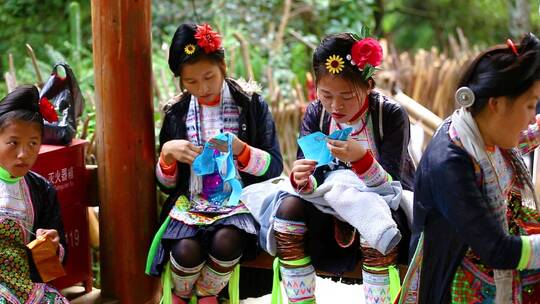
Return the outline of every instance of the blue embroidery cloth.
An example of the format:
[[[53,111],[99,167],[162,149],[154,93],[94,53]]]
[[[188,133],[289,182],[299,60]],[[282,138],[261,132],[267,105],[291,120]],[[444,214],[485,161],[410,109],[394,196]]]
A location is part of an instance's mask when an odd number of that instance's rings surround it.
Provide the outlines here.
[[[352,131],[351,127],[341,130],[337,130],[327,136],[321,132],[317,132],[301,137],[297,141],[306,159],[314,160],[317,161],[317,167],[322,166],[328,164],[333,161],[334,158],[331,154],[329,149],[328,149],[326,140],[327,138],[342,141],[346,140]]]
[[[227,152],[214,153],[217,151],[210,142],[206,142],[202,152],[193,162],[192,167],[196,175],[200,176],[212,174],[217,170],[222,178],[224,185],[228,183],[232,191],[231,192],[226,206],[237,206],[239,203],[242,190],[242,186],[240,182],[236,177],[236,170],[232,152],[232,141],[234,137],[231,133],[226,132],[218,135],[214,138],[221,141],[227,142],[228,148]]]

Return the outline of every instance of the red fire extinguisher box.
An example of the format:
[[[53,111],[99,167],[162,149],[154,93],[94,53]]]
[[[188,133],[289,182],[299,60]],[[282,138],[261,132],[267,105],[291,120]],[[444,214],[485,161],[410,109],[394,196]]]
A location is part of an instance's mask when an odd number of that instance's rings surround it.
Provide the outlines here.
[[[65,288],[79,283],[83,283],[87,291],[91,290],[92,284],[92,279],[88,224],[87,203],[86,199],[87,193],[85,177],[85,149],[86,141],[75,138],[69,146],[42,145],[38,158],[32,170],[40,174],[54,184],[60,205],[67,244],[67,260],[65,264],[66,276],[53,280],[52,285],[59,289]]]

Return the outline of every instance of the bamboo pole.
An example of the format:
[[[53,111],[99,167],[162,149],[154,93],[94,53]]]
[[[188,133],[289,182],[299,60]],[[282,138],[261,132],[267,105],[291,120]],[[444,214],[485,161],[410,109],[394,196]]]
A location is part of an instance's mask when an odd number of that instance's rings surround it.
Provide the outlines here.
[[[291,11],[292,4],[292,0],[285,0],[284,5],[283,14],[279,25],[278,30],[275,36],[274,42],[272,48],[273,50],[277,50],[281,49],[285,32],[289,19]]]
[[[4,79],[6,84],[7,90],[8,93],[12,92],[16,87],[16,82],[13,78],[11,74],[9,72],[5,72],[7,73],[4,73]]]
[[[309,41],[304,38],[301,34],[296,31],[292,30],[294,29],[289,29],[288,32],[290,34],[295,38],[307,46],[312,50],[314,50],[316,49],[316,45]]]
[[[400,91],[394,95],[394,99],[402,105],[403,105],[409,115],[417,121],[422,121],[422,125],[428,128],[433,135],[433,131],[437,129],[440,124],[442,123],[442,119],[416,101]]]
[[[9,53],[8,56],[9,72],[13,80],[15,87],[17,86],[17,81],[16,72],[13,55],[12,53]]]
[[[39,68],[35,54],[32,47],[27,42],[26,47],[27,51],[29,56],[30,56],[35,72],[38,86],[41,87],[42,87],[43,83],[43,79]]]
[[[248,80],[254,80],[254,75],[249,53],[249,45],[247,41],[239,32],[237,32],[233,33],[233,35],[237,40],[240,44],[241,51],[244,64],[246,71],[248,75]]]

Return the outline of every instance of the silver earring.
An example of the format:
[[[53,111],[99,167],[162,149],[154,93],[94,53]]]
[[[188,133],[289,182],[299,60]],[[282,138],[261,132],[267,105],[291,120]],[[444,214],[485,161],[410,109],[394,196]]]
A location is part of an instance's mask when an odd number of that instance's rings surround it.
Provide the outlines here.
[[[473,91],[468,87],[461,87],[456,91],[455,96],[455,101],[462,107],[466,108],[470,107],[474,104],[475,100],[475,96]]]

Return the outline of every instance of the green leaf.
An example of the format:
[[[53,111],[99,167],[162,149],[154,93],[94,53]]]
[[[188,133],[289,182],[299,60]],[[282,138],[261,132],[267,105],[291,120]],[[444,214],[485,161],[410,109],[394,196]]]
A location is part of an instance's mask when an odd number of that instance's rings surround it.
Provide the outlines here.
[[[364,39],[368,37],[370,37],[370,30],[367,26],[363,25],[361,30],[361,34],[360,35],[362,39]]]
[[[351,35],[356,41],[357,39],[357,41],[362,39],[360,36],[355,33],[351,33]]]

